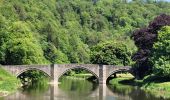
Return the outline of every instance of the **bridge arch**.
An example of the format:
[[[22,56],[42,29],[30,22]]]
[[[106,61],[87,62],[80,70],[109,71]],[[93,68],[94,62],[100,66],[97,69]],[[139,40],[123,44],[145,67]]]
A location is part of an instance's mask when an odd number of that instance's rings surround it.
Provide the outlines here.
[[[131,74],[132,75],[134,74],[132,74],[130,69],[125,69],[127,68],[123,69],[120,69],[114,70],[109,73],[106,78],[106,82],[108,82],[109,78],[110,77],[115,74],[121,72],[127,72]]]
[[[130,74],[130,69],[118,69],[116,70],[115,70],[108,74],[107,78],[116,73],[123,72],[129,72]]]
[[[71,67],[66,69],[59,74],[58,77],[58,82],[59,80],[63,75],[69,71],[73,70],[74,69],[82,69],[87,71],[96,77],[96,78],[99,82],[99,76],[96,74],[98,73],[96,73],[87,67],[81,66],[74,66],[76,67]]]
[[[20,71],[20,72],[16,74],[16,77],[20,76],[22,73],[29,71],[34,70],[42,72],[50,78],[51,78],[51,75],[45,71],[38,68],[27,68]]]

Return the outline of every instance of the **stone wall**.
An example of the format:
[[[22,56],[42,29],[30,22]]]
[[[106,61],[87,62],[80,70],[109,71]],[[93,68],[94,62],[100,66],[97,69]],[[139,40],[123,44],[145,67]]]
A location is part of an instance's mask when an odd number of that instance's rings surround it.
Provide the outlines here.
[[[29,70],[39,70],[45,73],[49,76],[51,77],[51,71],[50,73],[51,69],[50,65],[4,65],[6,66],[1,66],[1,67],[10,73],[16,76],[16,77],[23,73],[24,72],[28,71]]]
[[[100,84],[105,84],[108,77],[109,77],[113,74],[118,72],[125,71],[130,72],[131,67],[127,66],[121,67],[123,66],[106,65],[90,64],[53,64],[51,65],[10,65],[2,66],[2,68],[3,68],[9,72],[17,77],[18,76],[24,72],[28,70],[33,70],[31,69],[38,70],[39,70],[45,73],[50,77],[51,77],[51,80],[55,82],[58,82],[59,78],[67,72],[72,69],[81,68],[79,69],[84,69],[88,71],[94,75],[98,79]]]

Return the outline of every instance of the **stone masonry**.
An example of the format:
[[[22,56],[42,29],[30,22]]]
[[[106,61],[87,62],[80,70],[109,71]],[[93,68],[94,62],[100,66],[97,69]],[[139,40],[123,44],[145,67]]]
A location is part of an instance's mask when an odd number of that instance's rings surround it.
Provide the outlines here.
[[[58,82],[58,79],[68,71],[72,69],[74,69],[78,68],[83,69],[88,71],[92,74],[98,79],[100,84],[106,84],[107,78],[114,74],[115,73],[123,71],[130,72],[131,74],[131,67],[127,66],[122,66],[106,65],[90,64],[54,64],[50,65],[10,65],[0,66],[4,69],[10,73],[16,76],[17,77],[24,72],[30,70],[39,70],[45,73],[50,77],[52,82]]]

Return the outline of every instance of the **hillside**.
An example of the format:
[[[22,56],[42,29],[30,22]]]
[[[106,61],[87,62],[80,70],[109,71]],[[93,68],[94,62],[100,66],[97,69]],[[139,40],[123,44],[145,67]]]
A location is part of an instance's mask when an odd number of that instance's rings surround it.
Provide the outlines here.
[[[90,56],[91,48],[99,43],[110,41],[120,41],[125,43],[129,49],[133,51],[134,45],[130,37],[133,31],[138,28],[148,25],[151,20],[162,13],[170,14],[170,3],[160,2],[153,2],[153,0],[147,0],[147,3],[140,0],[133,0],[132,2],[128,2],[125,0],[60,0],[1,0],[0,3],[0,64],[33,64],[56,63],[90,63]]]

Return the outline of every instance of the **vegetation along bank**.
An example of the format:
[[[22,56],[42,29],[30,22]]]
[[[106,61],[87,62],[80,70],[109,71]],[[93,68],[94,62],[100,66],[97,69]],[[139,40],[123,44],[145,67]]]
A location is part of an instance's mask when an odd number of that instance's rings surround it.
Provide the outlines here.
[[[5,96],[16,91],[21,85],[20,81],[15,77],[10,74],[4,70],[5,69],[0,68],[0,97],[3,96]]]

